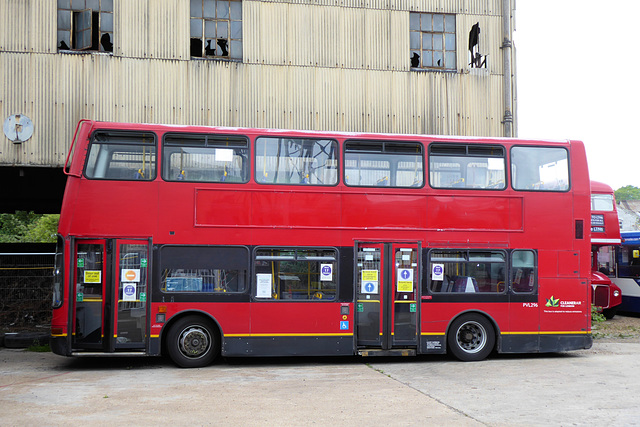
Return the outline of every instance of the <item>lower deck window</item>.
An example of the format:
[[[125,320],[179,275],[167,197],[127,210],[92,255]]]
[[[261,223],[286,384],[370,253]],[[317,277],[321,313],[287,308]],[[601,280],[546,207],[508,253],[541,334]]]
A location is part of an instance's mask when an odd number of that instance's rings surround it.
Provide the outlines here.
[[[535,257],[535,252],[531,250],[514,250],[511,255],[511,288],[514,293],[531,293],[535,291],[537,287],[537,277]]]
[[[430,291],[436,293],[504,293],[506,289],[505,283],[506,261],[506,256],[504,252],[500,251],[445,250],[434,250],[429,254],[430,272],[428,283]]]
[[[241,292],[245,289],[243,277],[240,271],[236,270],[216,269],[165,269],[162,273],[162,291],[167,292],[205,292],[210,293]]]
[[[246,290],[246,280],[248,268],[248,249],[240,247],[179,246],[165,246],[160,249],[159,256],[161,279],[161,291],[168,293],[240,293]]]
[[[255,260],[255,272],[256,290],[255,297],[260,299],[293,300],[332,300],[336,299],[337,275],[337,251],[333,249],[284,249],[280,248],[268,249],[261,248],[256,251]]]

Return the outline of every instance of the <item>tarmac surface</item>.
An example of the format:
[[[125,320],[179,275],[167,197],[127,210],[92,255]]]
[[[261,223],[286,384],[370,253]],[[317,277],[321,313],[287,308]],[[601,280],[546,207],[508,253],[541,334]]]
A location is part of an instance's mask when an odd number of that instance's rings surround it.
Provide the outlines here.
[[[37,353],[19,349],[0,348],[0,421],[4,426],[39,425],[209,425],[259,426],[270,425],[296,426],[307,425],[470,425],[640,425],[640,407],[636,397],[640,395],[640,341],[595,343],[591,350],[547,355],[495,355],[482,362],[463,363],[446,356],[391,358],[320,358],[220,359],[208,368],[181,370],[162,358],[67,358],[49,353]]]

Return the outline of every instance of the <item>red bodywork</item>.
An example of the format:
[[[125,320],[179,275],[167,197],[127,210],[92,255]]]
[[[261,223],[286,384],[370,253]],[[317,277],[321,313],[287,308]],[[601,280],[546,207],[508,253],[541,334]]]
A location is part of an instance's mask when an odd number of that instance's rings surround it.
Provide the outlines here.
[[[409,135],[354,134],[183,126],[148,125],[83,121],[79,126],[65,171],[68,175],[59,228],[65,244],[65,286],[61,307],[53,311],[52,329],[57,337],[66,338],[74,334],[72,290],[76,265],[72,244],[87,239],[105,239],[105,255],[111,238],[118,245],[120,239],[146,239],[151,249],[160,245],[182,245],[287,246],[351,248],[359,242],[387,242],[420,250],[431,248],[489,248],[499,250],[525,248],[537,251],[538,295],[534,301],[513,299],[496,302],[488,297],[464,302],[448,301],[419,290],[417,297],[418,311],[417,339],[422,352],[445,352],[442,341],[452,321],[463,313],[474,312],[489,317],[497,333],[499,351],[555,351],[577,347],[567,344],[554,349],[541,345],[540,336],[549,336],[549,342],[559,342],[560,335],[590,339],[589,279],[590,275],[589,203],[590,191],[584,144],[577,141],[541,141]],[[85,179],[83,172],[91,133],[98,129],[155,132],[160,148],[164,132],[187,132],[237,134],[247,136],[253,153],[256,136],[320,137],[336,139],[341,153],[344,142],[353,139],[419,141],[426,147],[434,141],[503,145],[508,157],[511,146],[538,145],[567,148],[571,167],[570,192],[518,192],[510,186],[500,191],[422,188],[362,188],[345,186],[343,177],[335,187],[310,187],[258,184],[254,178],[255,168],[252,162],[249,183],[166,182],[159,176],[148,182],[95,180]],[[189,312],[208,313],[220,329],[223,355],[232,339],[322,336],[353,340],[357,301],[311,302],[248,301],[231,303],[179,302],[158,293],[157,278],[149,278],[146,339],[159,341],[174,318]],[[147,352],[156,355],[160,345],[147,344]],[[158,148],[158,165],[162,165],[162,150]],[[117,321],[106,313],[105,322]],[[353,354],[358,346],[350,343]],[[423,268],[420,254],[418,269]]]
[[[592,246],[592,271],[591,275],[592,295],[592,303],[599,312],[604,312],[608,318],[615,316],[616,307],[621,304],[622,300],[621,290],[617,285],[613,284],[607,275],[600,271],[601,267],[607,274],[612,274],[615,267],[615,261],[610,259],[606,266],[600,266],[599,253],[601,248],[617,246],[621,245],[621,238],[619,220],[617,213],[614,191],[609,185],[591,180],[592,208],[591,236]]]

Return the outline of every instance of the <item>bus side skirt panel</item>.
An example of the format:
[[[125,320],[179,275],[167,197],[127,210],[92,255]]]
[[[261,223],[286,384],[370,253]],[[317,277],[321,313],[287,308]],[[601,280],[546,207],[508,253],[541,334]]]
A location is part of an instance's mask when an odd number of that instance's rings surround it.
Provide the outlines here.
[[[248,357],[255,356],[337,356],[354,355],[353,336],[347,336],[341,337],[333,336],[328,337],[316,336],[298,336],[294,337],[223,337],[222,356]]]
[[[592,336],[589,334],[553,334],[513,335],[509,334],[500,336],[499,353],[544,353],[561,352],[574,350],[587,349],[591,348],[592,344]]]

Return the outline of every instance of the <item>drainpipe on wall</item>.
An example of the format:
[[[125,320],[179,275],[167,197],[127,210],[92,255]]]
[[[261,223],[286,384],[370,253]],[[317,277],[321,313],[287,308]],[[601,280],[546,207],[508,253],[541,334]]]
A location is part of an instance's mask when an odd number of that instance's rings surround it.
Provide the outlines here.
[[[503,120],[504,130],[504,137],[513,137],[513,124],[512,105],[513,101],[512,92],[512,68],[511,63],[512,59],[511,22],[511,0],[502,0],[503,37],[503,43],[501,49],[503,49],[503,76],[504,108],[505,108]]]

